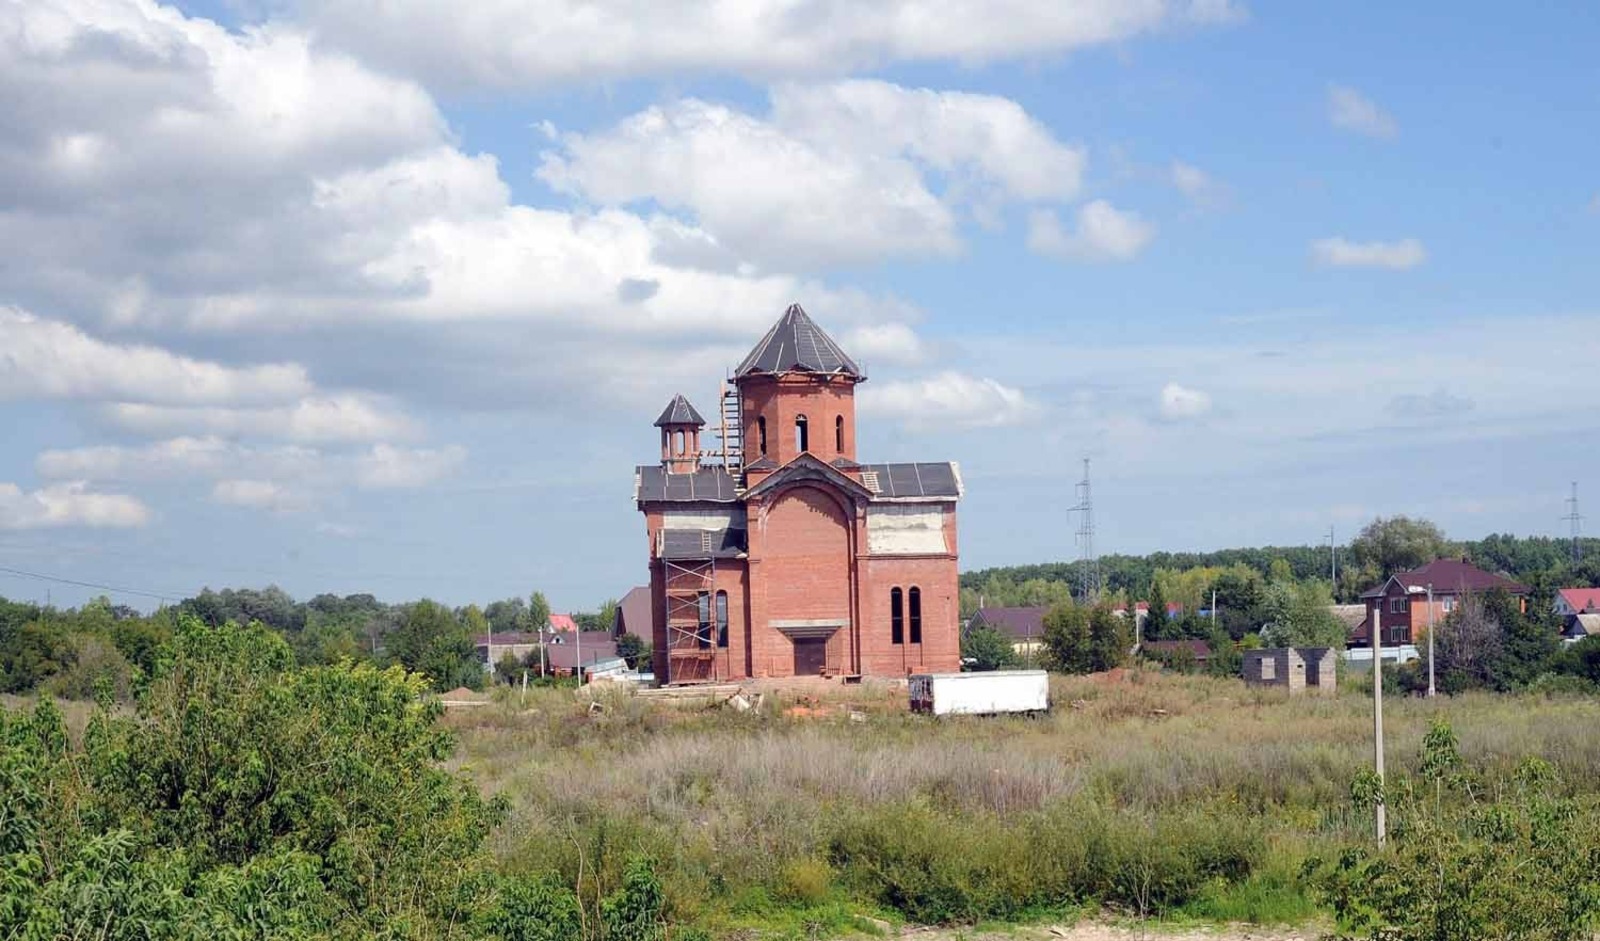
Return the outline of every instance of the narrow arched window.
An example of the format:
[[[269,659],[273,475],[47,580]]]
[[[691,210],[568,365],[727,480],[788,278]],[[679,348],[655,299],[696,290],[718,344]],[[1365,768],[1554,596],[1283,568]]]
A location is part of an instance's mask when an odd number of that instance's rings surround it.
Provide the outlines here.
[[[904,643],[904,602],[902,588],[896,587],[891,590],[891,643],[898,645]]]
[[[845,437],[844,420],[843,416],[837,416],[835,425],[836,435],[836,450],[838,454],[843,455],[845,450]]]
[[[682,430],[675,432],[674,441],[674,454],[682,456],[685,452],[685,434]]]
[[[696,640],[699,648],[709,648],[711,640],[711,595],[707,592],[699,592],[697,600],[697,611],[698,619]]]
[[[795,424],[796,446],[798,452],[803,453],[809,451],[808,430],[808,420],[803,414],[795,419]]]
[[[728,595],[726,591],[718,591],[716,595],[716,606],[717,646],[725,649],[729,644],[729,620]]]
[[[916,586],[909,589],[909,623],[910,643],[919,645],[922,641],[922,618],[920,589]]]
[[[759,416],[757,422],[757,427],[758,447],[760,455],[766,456],[768,450],[767,439],[767,426],[765,416]]]

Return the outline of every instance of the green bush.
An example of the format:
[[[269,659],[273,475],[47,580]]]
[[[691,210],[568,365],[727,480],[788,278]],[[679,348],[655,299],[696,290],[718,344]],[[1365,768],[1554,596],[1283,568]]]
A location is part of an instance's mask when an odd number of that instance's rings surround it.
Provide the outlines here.
[[[1560,789],[1553,767],[1539,759],[1525,759],[1511,780],[1486,783],[1464,772],[1449,727],[1437,722],[1426,738],[1421,768],[1428,787],[1420,789],[1404,778],[1389,783],[1381,792],[1393,815],[1392,846],[1384,851],[1361,845],[1347,846],[1331,863],[1311,858],[1304,868],[1338,918],[1340,939],[1368,938],[1395,941],[1492,938],[1510,941],[1580,941],[1591,937],[1600,914],[1600,806],[1554,796]]]
[[[481,925],[485,933],[502,941],[583,941],[582,918],[576,893],[551,873],[535,878],[506,878],[501,880],[497,900],[482,920]]]
[[[1227,820],[1198,812],[1154,816],[1109,810],[1091,803],[1062,803],[1040,812],[1005,818],[943,815],[916,803],[855,816],[831,840],[830,861],[857,890],[915,922],[949,924],[1013,917],[1029,909],[1056,908],[1090,901],[1144,915],[1165,912],[1195,900],[1214,881],[1233,883],[1247,879],[1266,852],[1262,838],[1247,821]]]

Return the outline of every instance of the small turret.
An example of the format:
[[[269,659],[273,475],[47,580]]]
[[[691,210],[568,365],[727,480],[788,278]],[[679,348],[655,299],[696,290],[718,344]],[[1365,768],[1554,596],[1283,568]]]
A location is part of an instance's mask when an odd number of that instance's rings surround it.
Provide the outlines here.
[[[680,394],[675,396],[653,425],[661,429],[662,465],[669,474],[692,473],[699,469],[701,457],[700,432],[706,422],[684,396]]]

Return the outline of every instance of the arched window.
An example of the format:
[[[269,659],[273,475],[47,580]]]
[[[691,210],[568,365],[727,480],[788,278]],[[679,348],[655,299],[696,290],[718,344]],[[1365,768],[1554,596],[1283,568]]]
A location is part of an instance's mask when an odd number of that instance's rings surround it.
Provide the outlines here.
[[[919,645],[922,641],[922,618],[920,589],[912,586],[909,591],[909,607],[910,643]]]
[[[836,431],[836,453],[843,455],[845,448],[845,442],[844,419],[842,415],[836,417],[835,429]]]
[[[898,645],[904,643],[904,614],[903,593],[901,588],[896,587],[891,590],[891,643]]]
[[[726,648],[729,644],[729,620],[728,595],[726,591],[718,591],[716,595],[716,605],[717,647]]]
[[[698,647],[704,649],[710,647],[711,637],[711,598],[708,592],[699,592],[697,600],[697,611],[698,619],[696,639]]]
[[[796,447],[798,452],[803,453],[809,451],[808,430],[808,423],[807,419],[804,415],[796,416],[795,423]]]
[[[685,450],[685,433],[681,430],[674,433],[674,453],[680,456],[684,454]]]
[[[768,450],[767,439],[767,429],[765,416],[762,416],[757,418],[757,432],[759,452],[761,456],[766,456]]]

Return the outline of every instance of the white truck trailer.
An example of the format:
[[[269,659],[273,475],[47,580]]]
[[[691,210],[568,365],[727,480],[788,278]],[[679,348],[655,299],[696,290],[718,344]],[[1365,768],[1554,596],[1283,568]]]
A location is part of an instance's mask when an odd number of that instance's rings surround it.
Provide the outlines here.
[[[908,679],[911,711],[936,715],[983,715],[1046,712],[1049,708],[1048,675],[1044,670],[1004,670],[1000,671],[913,675]]]

